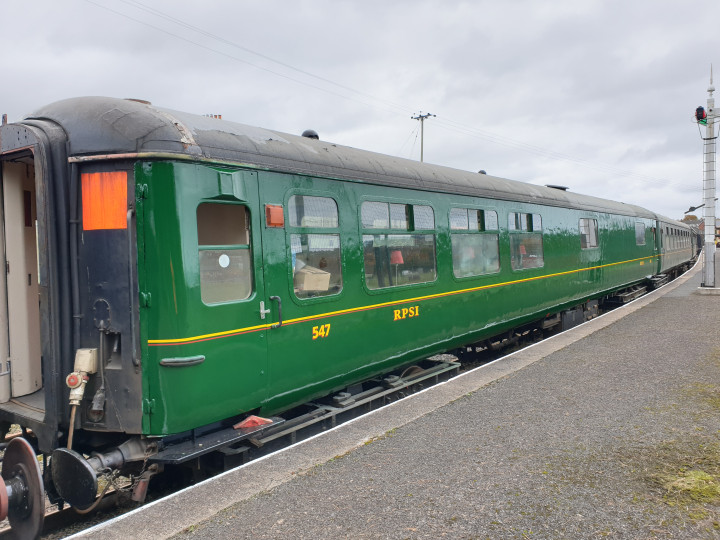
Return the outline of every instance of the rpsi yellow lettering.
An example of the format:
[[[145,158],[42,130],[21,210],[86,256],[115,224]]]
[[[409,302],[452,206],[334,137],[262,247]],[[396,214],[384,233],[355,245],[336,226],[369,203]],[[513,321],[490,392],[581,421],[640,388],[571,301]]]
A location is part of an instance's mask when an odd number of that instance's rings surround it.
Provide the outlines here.
[[[399,309],[397,310],[393,310],[393,321],[401,320],[406,318],[410,318],[419,316],[419,306],[414,306],[412,307]]]

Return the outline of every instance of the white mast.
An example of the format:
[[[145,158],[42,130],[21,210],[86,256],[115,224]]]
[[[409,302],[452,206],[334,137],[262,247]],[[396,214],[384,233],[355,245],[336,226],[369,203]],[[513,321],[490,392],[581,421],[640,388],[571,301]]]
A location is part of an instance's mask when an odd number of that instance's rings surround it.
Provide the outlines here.
[[[706,133],[704,139],[704,169],[703,182],[704,204],[704,227],[705,253],[703,275],[703,287],[715,288],[716,284],[715,267],[714,268],[716,246],[714,241],[715,237],[716,205],[715,199],[716,187],[716,150],[715,121],[717,115],[714,109],[714,100],[713,93],[715,89],[713,85],[712,65],[711,68],[710,85],[707,90],[709,94],[707,101],[707,120]]]

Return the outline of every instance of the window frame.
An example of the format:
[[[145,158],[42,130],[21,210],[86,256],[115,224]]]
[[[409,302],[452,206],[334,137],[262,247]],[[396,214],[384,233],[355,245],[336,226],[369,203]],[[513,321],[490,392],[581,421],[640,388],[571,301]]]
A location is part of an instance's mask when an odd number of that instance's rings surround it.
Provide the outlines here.
[[[256,283],[253,257],[254,257],[252,242],[251,210],[246,203],[209,200],[201,200],[195,208],[196,239],[198,268],[198,282],[201,302],[204,306],[211,307],[250,301],[255,295],[256,291]],[[249,291],[247,296],[209,302],[203,297],[211,292],[207,287],[203,288],[203,283],[212,283],[203,280],[202,261],[201,253],[210,251],[247,252],[247,263],[249,267]],[[201,243],[201,233],[204,237],[206,232],[201,232],[205,225],[201,225],[199,214],[200,206],[220,206],[238,208],[243,210],[246,243],[223,243],[213,244]]]
[[[288,256],[288,282],[291,298],[299,304],[303,304],[335,300],[342,295],[345,289],[345,265],[343,254],[342,219],[338,201],[334,195],[327,192],[319,192],[308,190],[295,190],[287,194],[284,206],[284,211],[286,215],[285,239]],[[308,237],[313,235],[318,236],[337,236],[339,259],[338,263],[340,282],[340,289],[327,294],[320,294],[312,296],[298,296],[295,286],[295,266],[293,262],[293,236]],[[320,199],[329,199],[334,203],[336,214],[336,225],[292,225],[292,220],[290,214],[290,201],[295,197],[310,197]]]
[[[368,196],[362,199],[358,208],[358,224],[363,262],[362,267],[362,281],[364,289],[370,294],[377,294],[409,287],[421,287],[430,286],[437,283],[439,277],[438,268],[437,229],[437,215],[435,207],[428,201],[399,201],[395,199]],[[375,288],[371,287],[368,281],[365,246],[366,238],[372,236],[375,243],[377,237],[384,237],[383,241],[391,240],[391,237],[402,236],[418,237],[423,236],[430,236],[432,240],[432,268],[434,276],[432,280],[389,285]],[[368,227],[363,219],[363,209],[366,204],[386,204],[388,209],[388,218],[387,227]],[[411,210],[405,212],[408,217],[406,228],[393,227],[391,205],[404,205]],[[416,227],[416,207],[428,208],[432,214],[432,228]]]
[[[647,227],[645,223],[641,221],[635,221],[634,230],[635,228],[635,240],[636,246],[643,246],[647,245],[646,237],[646,233]],[[638,236],[639,231],[638,226],[642,226],[642,242],[639,242],[640,237]]]
[[[598,219],[594,218],[579,218],[579,229],[581,250],[586,250],[599,248],[599,230]],[[590,226],[587,233],[583,233],[583,222],[587,222]],[[584,241],[584,238],[587,238],[586,245],[583,245]],[[592,241],[594,236],[594,243]],[[591,232],[594,231],[594,235]],[[594,224],[594,227],[591,225]]]
[[[545,268],[543,220],[542,215],[538,212],[511,212],[508,212],[508,237],[510,253],[511,269],[514,272],[527,271]],[[517,266],[516,261],[530,255],[521,252],[515,253],[514,243],[519,235],[539,238],[539,253],[541,257],[541,264],[528,267],[522,266]]]
[[[287,226],[289,227],[307,229],[339,229],[340,224],[339,217],[339,209],[337,201],[332,197],[325,194],[321,195],[315,194],[310,194],[303,192],[297,192],[289,195],[286,202],[287,214]],[[306,225],[294,225],[293,222],[294,216],[290,214],[291,201],[297,197],[306,197],[316,199],[328,199],[334,202],[335,210],[335,225],[320,225],[316,224]],[[320,219],[325,219],[325,216],[320,216]]]
[[[359,208],[360,216],[359,224],[361,231],[374,231],[379,230],[386,231],[392,231],[387,234],[401,234],[397,231],[401,231],[411,233],[427,231],[431,231],[435,234],[437,227],[437,222],[435,218],[435,208],[430,204],[426,203],[422,204],[414,202],[400,202],[389,200],[368,199],[362,201]],[[383,227],[379,226],[366,226],[363,217],[363,208],[368,204],[382,204],[387,205],[387,226]],[[415,207],[430,208],[433,215],[433,228],[416,227],[415,211]],[[412,211],[406,213],[405,228],[393,226],[393,222],[392,207],[404,206]]]
[[[500,273],[502,269],[500,251],[500,232],[498,215],[497,210],[467,206],[451,206],[448,212],[448,232],[450,239],[450,245],[453,277],[457,280],[475,279],[479,277],[490,276]],[[471,237],[476,235],[494,237],[496,250],[494,255],[497,262],[495,269],[490,271],[463,275],[458,275],[458,271],[455,242],[455,238]],[[453,227],[453,213],[459,217],[459,213],[464,210],[465,214],[464,222],[466,227],[462,228],[458,227]],[[491,212],[494,216],[494,222],[495,228],[491,229],[487,228],[488,219],[487,214]],[[475,220],[471,219],[471,212],[475,213]],[[476,225],[477,228],[472,228],[471,223]],[[475,247],[473,246],[462,246],[463,250],[466,247]]]

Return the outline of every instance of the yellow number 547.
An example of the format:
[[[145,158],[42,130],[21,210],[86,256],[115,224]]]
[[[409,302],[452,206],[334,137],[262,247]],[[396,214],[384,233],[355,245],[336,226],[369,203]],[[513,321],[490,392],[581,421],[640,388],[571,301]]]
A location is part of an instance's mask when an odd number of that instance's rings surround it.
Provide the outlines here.
[[[315,340],[319,338],[326,338],[329,334],[331,324],[326,324],[324,325],[316,326],[312,328],[312,339]]]

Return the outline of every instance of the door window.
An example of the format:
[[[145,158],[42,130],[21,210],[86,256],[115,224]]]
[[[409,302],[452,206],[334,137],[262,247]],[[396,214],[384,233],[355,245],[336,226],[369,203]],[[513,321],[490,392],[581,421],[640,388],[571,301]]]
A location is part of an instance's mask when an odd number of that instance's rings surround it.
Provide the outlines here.
[[[292,195],[288,202],[288,209],[290,228],[291,261],[293,276],[293,290],[296,297],[302,299],[338,294],[342,289],[341,252],[337,203],[333,198],[302,195]]]
[[[253,292],[249,215],[247,208],[241,205],[212,203],[201,203],[197,209],[197,220],[200,284],[202,302],[209,304],[217,304],[247,299]]]

